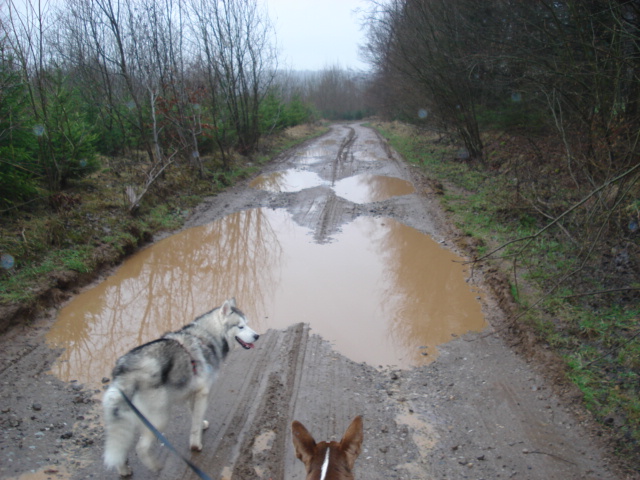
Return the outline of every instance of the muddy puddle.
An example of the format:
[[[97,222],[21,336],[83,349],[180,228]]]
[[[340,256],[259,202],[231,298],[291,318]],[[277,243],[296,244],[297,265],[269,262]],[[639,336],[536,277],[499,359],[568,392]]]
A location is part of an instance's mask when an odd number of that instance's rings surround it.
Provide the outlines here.
[[[296,169],[275,172],[259,176],[250,183],[250,187],[276,193],[296,192],[308,188],[316,187],[327,184],[319,175],[314,172]]]
[[[261,208],[238,212],[204,226],[192,228],[162,240],[131,257],[111,276],[95,287],[77,296],[60,311],[58,319],[48,336],[49,343],[66,349],[52,371],[62,379],[94,383],[109,375],[115,359],[131,348],[181,326],[234,295],[255,330],[282,329],[299,322],[309,323],[313,332],[332,342],[337,350],[357,362],[405,367],[427,363],[437,356],[436,346],[466,332],[481,330],[485,325],[477,295],[465,281],[466,273],[459,258],[433,241],[429,236],[389,218],[360,217],[345,226],[332,243],[318,244],[313,241],[313,231],[295,223],[287,211]]]
[[[324,149],[319,146],[315,146],[310,148],[300,150],[296,153],[295,158],[295,163],[301,165],[311,165],[320,164],[326,161],[327,152],[326,145]]]
[[[415,192],[413,185],[408,181],[398,178],[386,176],[364,174],[351,176],[332,183],[323,179],[317,174],[313,172],[299,169],[289,169],[289,170],[274,172],[258,176],[249,185],[254,188],[276,193],[297,192],[301,190],[325,185],[331,187],[337,195],[355,203],[367,203],[381,201],[397,196],[410,194]],[[316,158],[307,154],[306,158]]]
[[[357,175],[345,178],[336,182],[333,188],[337,195],[355,203],[367,203],[381,201],[397,196],[406,195],[416,192],[413,186],[409,181],[393,177],[363,174],[365,175]]]

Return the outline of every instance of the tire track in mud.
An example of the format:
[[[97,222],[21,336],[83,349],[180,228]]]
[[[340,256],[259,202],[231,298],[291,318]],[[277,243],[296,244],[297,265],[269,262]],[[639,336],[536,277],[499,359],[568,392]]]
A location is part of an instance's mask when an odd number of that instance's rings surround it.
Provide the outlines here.
[[[353,173],[353,168],[347,173],[346,168],[347,164],[352,165],[354,159],[352,151],[353,144],[355,143],[357,136],[354,128],[347,125],[348,132],[347,137],[342,141],[337,154],[333,162],[333,166],[331,180],[331,184],[334,185],[337,180]]]
[[[309,325],[298,324],[288,329],[286,336],[279,336],[279,358],[271,364],[282,366],[277,370],[272,371],[269,375],[263,396],[254,403],[258,403],[258,414],[254,419],[252,427],[243,438],[240,456],[233,467],[232,478],[255,478],[257,474],[262,478],[287,478],[284,474],[284,462],[280,453],[287,450],[286,445],[287,435],[281,434],[288,431],[290,412],[295,401],[299,377],[304,363],[305,349],[309,342]],[[256,439],[267,439],[263,445],[256,444]]]
[[[317,217],[313,221],[314,227],[314,240],[319,243],[325,243],[329,241],[330,235],[334,233],[341,222],[346,206],[344,200],[338,197],[332,189],[325,188],[326,195],[322,195],[323,204]],[[342,141],[339,147],[336,155],[332,162],[331,179],[331,186],[335,185],[336,181],[340,179],[352,175],[354,169],[353,165],[354,159],[352,148],[357,138],[356,132],[354,128],[350,126],[344,126],[348,131],[347,135]],[[307,212],[310,213],[315,203],[317,202],[313,201]],[[310,219],[308,217],[305,222],[308,223]]]
[[[337,219],[340,218],[340,210],[341,210],[338,198],[332,191],[327,196],[318,220],[316,228],[314,230],[314,240],[318,243],[325,243],[329,241],[330,234],[332,233],[337,222]]]
[[[324,186],[315,188],[310,191],[305,191],[294,194],[295,200],[290,210],[294,220],[299,224],[307,227],[311,230],[315,242],[321,244],[329,242],[332,235],[336,233],[345,221],[356,217],[357,207],[335,194],[330,188]]]

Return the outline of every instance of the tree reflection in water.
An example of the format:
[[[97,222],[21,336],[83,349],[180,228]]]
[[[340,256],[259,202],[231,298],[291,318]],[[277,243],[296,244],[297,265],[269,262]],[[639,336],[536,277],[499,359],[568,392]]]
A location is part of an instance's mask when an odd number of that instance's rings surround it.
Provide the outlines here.
[[[459,258],[433,241],[429,236],[389,218],[359,217],[329,239],[318,240],[316,232],[296,224],[285,210],[256,209],[236,213],[205,226],[193,228],[167,238],[133,256],[112,276],[96,287],[81,294],[62,310],[48,339],[67,350],[53,372],[65,380],[96,381],[109,374],[115,359],[130,348],[183,325],[231,296],[235,296],[256,330],[264,332],[267,328],[285,328],[298,322],[309,323],[313,331],[333,343],[337,350],[356,361],[405,367],[428,362],[438,355],[435,347],[471,330],[480,330],[486,326],[476,296],[465,281],[465,273]]]
[[[80,294],[61,310],[57,321],[48,336],[49,341],[66,349],[62,357],[53,368],[53,373],[67,380],[76,379],[84,381],[108,376],[116,358],[135,346],[153,339],[165,332],[179,328],[197,316],[220,304],[229,296],[236,296],[239,304],[252,321],[255,328],[260,329],[258,313],[264,311],[262,300],[271,296],[277,283],[278,267],[282,251],[269,217],[275,217],[277,213],[267,210],[256,209],[238,212],[205,226],[192,228],[162,240],[130,257],[114,274],[95,287]]]

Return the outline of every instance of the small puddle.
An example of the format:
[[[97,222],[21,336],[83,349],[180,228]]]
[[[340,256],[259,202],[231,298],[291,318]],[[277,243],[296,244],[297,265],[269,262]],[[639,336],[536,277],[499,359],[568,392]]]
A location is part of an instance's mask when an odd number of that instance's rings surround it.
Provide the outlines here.
[[[303,170],[292,169],[284,171],[274,172],[256,177],[249,185],[254,188],[276,193],[295,192],[322,185],[327,184],[320,176],[313,172]]]
[[[397,196],[410,194],[415,192],[413,185],[408,181],[398,178],[385,176],[364,174],[347,177],[336,182],[332,187],[337,195],[355,203],[367,203],[381,201]],[[320,176],[313,172],[295,169],[285,170],[257,176],[249,185],[254,188],[276,193],[285,192],[294,192],[323,185],[331,185],[328,181],[323,180]]]
[[[111,276],[97,286],[78,295],[60,311],[58,319],[48,335],[49,342],[66,350],[51,370],[62,379],[93,384],[109,374],[116,358],[135,346],[156,338],[164,332],[177,329],[230,296],[235,296],[241,309],[247,314],[254,329],[263,332],[269,328],[283,329],[298,322],[309,323],[313,332],[332,342],[337,350],[355,361],[378,365],[396,365],[402,367],[425,364],[437,357],[437,345],[450,341],[454,336],[483,329],[485,323],[477,297],[465,281],[466,271],[456,255],[440,246],[427,235],[389,218],[360,217],[345,226],[330,244],[314,244],[312,230],[296,224],[286,210],[254,209],[235,213],[205,226],[192,228],[166,238],[132,256]]]
[[[367,203],[381,201],[397,196],[407,195],[415,192],[413,185],[408,181],[398,178],[385,176],[371,175],[356,175],[338,181],[333,188],[337,195],[355,203]]]
[[[312,165],[322,163],[324,162],[328,154],[327,149],[323,148],[313,147],[305,150],[301,150],[296,153],[295,160],[295,164],[306,165]]]

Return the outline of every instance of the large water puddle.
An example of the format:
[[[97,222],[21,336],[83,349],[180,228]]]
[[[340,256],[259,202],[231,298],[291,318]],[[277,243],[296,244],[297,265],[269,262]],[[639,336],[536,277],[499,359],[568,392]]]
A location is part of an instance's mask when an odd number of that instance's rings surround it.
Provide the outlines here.
[[[308,188],[324,185],[331,186],[337,195],[355,203],[367,203],[385,200],[397,196],[410,194],[415,192],[413,185],[408,181],[398,178],[385,176],[364,174],[347,177],[336,182],[332,185],[313,172],[299,169],[290,169],[290,170],[274,172],[258,176],[250,183],[251,187],[276,193],[295,192]]]
[[[90,383],[109,375],[115,359],[131,348],[181,326],[230,297],[235,295],[239,306],[248,316],[254,330],[281,329],[298,322],[308,322],[312,330],[333,343],[338,351],[358,362],[405,367],[426,363],[437,356],[437,346],[469,331],[479,331],[486,325],[476,295],[465,281],[466,272],[459,258],[433,241],[429,236],[389,218],[361,217],[344,226],[333,243],[314,244],[311,230],[297,225],[286,210],[254,209],[239,212],[207,225],[186,230],[163,240],[129,258],[113,275],[97,286],[79,295],[60,311],[58,320],[48,336],[49,342],[66,349],[52,371],[63,379]]]

